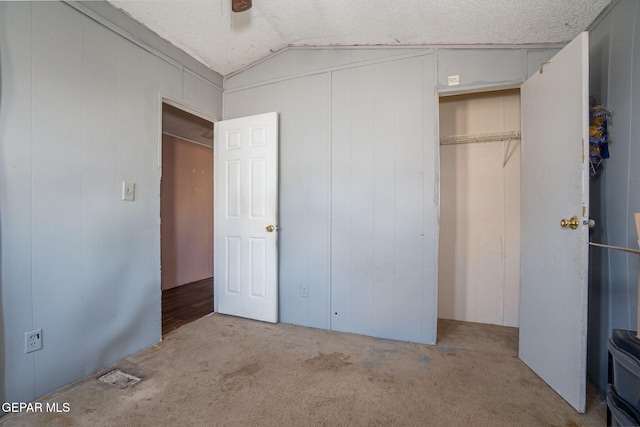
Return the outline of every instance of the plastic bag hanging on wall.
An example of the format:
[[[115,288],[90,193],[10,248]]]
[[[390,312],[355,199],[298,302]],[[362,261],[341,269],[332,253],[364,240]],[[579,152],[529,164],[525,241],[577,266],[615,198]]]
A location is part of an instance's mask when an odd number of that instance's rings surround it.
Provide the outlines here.
[[[590,117],[589,136],[590,150],[589,154],[590,166],[590,176],[595,177],[602,168],[602,160],[609,158],[608,139],[608,122],[610,119],[610,111],[606,109],[601,105],[598,105],[594,97],[590,97]]]

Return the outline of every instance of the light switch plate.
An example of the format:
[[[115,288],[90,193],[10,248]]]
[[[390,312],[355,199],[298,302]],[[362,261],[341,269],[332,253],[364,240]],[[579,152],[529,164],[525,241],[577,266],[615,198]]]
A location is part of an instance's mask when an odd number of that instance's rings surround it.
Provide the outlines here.
[[[122,182],[122,200],[125,201],[134,201],[135,197],[135,183],[127,182]]]

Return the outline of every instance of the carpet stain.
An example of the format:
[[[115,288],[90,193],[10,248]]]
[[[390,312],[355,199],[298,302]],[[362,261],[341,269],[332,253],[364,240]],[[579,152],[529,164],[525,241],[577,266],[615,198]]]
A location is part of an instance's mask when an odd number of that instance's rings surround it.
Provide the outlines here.
[[[456,354],[456,350],[454,348],[444,347],[437,347],[438,350],[446,354],[450,355],[454,355]]]
[[[530,379],[524,378],[520,377],[522,378],[519,378],[518,382],[522,387],[527,388],[533,388],[536,384],[532,381]]]
[[[382,367],[388,364],[390,360],[394,360],[398,358],[396,357],[404,352],[398,349],[391,349],[385,348],[373,347],[369,349],[367,358],[363,361],[363,365],[367,370],[374,371],[378,370]]]
[[[369,382],[387,383],[391,383],[395,384],[395,381],[393,375],[387,372],[380,372],[382,373],[377,373],[376,375],[367,378]]]
[[[567,420],[565,424],[566,427],[580,427],[580,425],[570,420]]]
[[[54,427],[71,427],[77,425],[73,418],[67,415],[58,414],[54,414],[46,417],[46,425]]]
[[[420,354],[419,359],[422,362],[430,362],[430,359],[428,355],[424,354]]]
[[[370,350],[370,353],[383,353],[398,354],[400,350],[396,349],[385,349],[375,348]]]
[[[303,362],[303,365],[311,367],[318,371],[323,371],[327,370],[334,371],[338,369],[352,364],[352,363],[347,361],[351,357],[338,352],[335,352],[331,354],[319,353],[316,357],[308,359]]]
[[[257,373],[260,369],[260,363],[253,363],[251,364],[245,365],[235,371],[223,374],[222,381],[227,381],[236,377],[241,376],[252,376]]]
[[[294,344],[290,343],[284,343],[282,347],[289,350],[294,349],[298,347]]]
[[[258,371],[260,371],[261,367],[259,363],[250,363],[252,364],[247,364],[234,371],[223,374],[219,384],[222,391],[227,392],[236,392],[242,389],[246,386],[251,387],[253,382],[253,378]]]

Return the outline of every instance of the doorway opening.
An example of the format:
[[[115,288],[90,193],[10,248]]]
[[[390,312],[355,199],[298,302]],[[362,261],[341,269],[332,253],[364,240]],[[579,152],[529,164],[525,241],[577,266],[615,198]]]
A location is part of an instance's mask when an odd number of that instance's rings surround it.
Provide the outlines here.
[[[438,282],[438,338],[455,328],[450,321],[460,321],[517,328],[519,324],[520,269],[521,186],[520,89],[494,91],[441,97],[439,102],[440,156],[440,222]],[[517,345],[517,333],[513,345]]]
[[[212,312],[213,306],[213,123],[167,103],[162,103],[162,166],[161,191],[161,277],[162,299],[162,336],[177,328]]]

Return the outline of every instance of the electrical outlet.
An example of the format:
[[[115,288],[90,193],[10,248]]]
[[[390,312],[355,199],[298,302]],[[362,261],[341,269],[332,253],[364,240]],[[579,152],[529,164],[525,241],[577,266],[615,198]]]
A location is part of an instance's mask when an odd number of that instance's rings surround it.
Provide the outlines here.
[[[24,347],[25,353],[29,353],[38,350],[42,349],[42,329],[37,329],[32,331],[25,333],[25,345]]]
[[[301,284],[300,287],[300,296],[303,297],[308,297],[308,288],[305,284]]]

